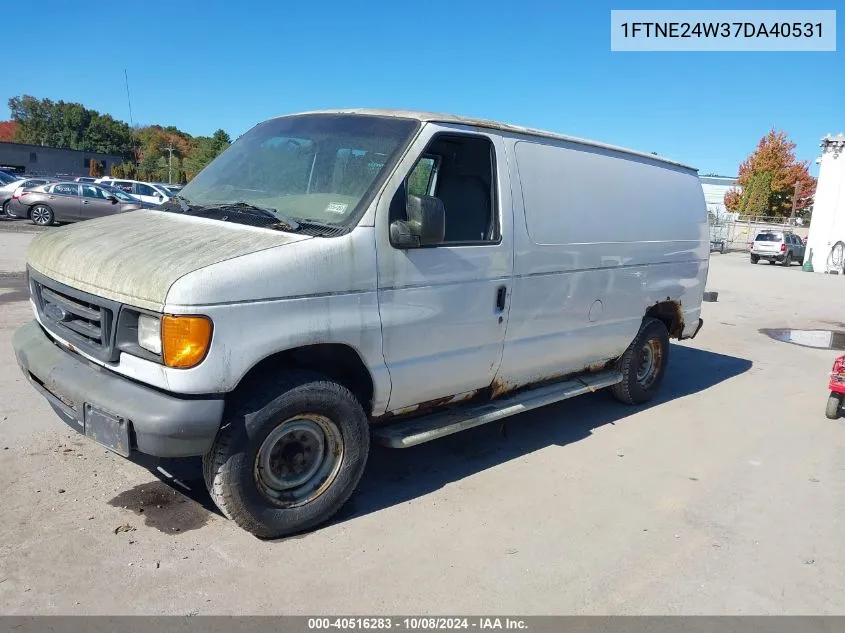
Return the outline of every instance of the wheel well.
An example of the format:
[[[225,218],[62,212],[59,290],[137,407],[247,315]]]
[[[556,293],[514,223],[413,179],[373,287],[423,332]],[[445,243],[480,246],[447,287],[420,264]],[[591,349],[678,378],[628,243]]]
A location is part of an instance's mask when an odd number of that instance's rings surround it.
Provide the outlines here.
[[[371,414],[374,391],[373,380],[362,359],[354,349],[344,344],[315,344],[276,353],[264,359],[249,370],[239,383],[237,390],[290,369],[310,370],[324,375],[346,386],[359,400],[367,415]]]
[[[676,301],[667,300],[659,302],[647,309],[645,316],[657,319],[664,323],[671,337],[678,338],[682,337],[684,326],[684,321],[680,303]]]

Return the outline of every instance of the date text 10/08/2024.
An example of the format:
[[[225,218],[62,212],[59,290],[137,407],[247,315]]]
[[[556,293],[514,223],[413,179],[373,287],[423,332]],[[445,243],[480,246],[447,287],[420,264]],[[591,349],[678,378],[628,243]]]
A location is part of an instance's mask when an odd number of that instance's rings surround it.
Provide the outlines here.
[[[524,620],[513,618],[487,617],[470,618],[462,617],[404,617],[400,618],[378,617],[367,618],[363,617],[329,618],[308,618],[308,630],[330,630],[334,629],[349,630],[470,630],[527,630],[527,625]]]
[[[620,24],[624,38],[738,38],[822,38],[822,23],[796,22],[791,23],[787,22],[767,24],[763,23],[739,22],[692,23],[684,22],[627,22]]]

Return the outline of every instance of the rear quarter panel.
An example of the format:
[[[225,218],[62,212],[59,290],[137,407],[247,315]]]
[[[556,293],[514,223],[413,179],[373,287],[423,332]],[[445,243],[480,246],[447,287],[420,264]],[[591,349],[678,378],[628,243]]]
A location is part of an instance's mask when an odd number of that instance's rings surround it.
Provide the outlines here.
[[[648,307],[666,300],[679,302],[685,322],[684,335],[691,335],[697,326],[709,263],[709,227],[702,188],[695,171],[650,159],[571,142],[512,137],[507,144],[512,162],[516,233],[514,286],[500,380],[509,387],[580,371],[620,356],[636,335]]]

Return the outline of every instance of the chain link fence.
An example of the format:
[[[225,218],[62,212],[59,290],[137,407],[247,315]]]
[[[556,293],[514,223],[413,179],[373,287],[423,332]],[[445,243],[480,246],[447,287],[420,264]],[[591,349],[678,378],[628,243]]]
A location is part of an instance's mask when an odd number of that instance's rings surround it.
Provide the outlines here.
[[[783,217],[745,216],[735,213],[714,211],[710,209],[709,214],[711,251],[725,252],[734,251],[747,251],[757,234],[762,231],[771,230],[790,231],[805,240],[809,230],[807,226]]]

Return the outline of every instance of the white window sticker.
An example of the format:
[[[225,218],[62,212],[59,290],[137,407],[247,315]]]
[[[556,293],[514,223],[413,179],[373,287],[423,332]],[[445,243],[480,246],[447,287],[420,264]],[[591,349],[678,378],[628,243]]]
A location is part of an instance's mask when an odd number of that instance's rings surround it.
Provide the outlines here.
[[[339,203],[333,202],[328,204],[326,208],[326,213],[344,214],[349,204],[343,203]]]

